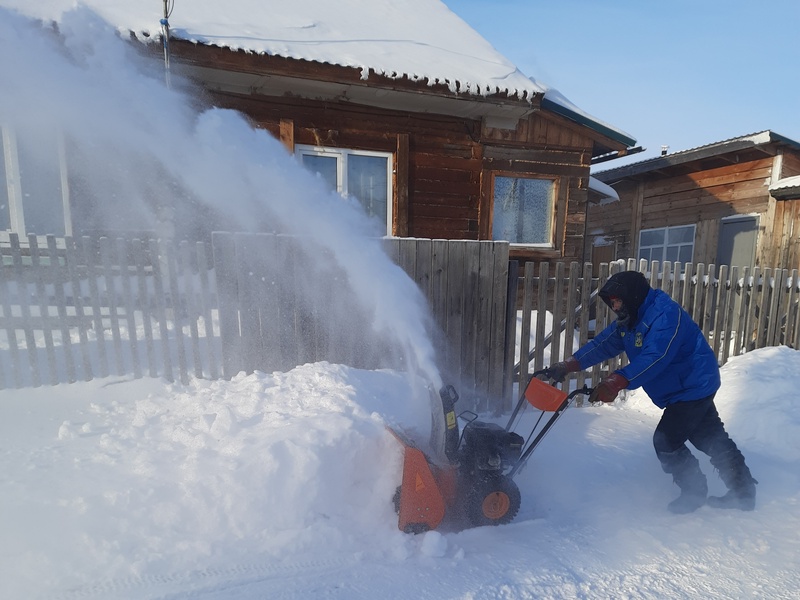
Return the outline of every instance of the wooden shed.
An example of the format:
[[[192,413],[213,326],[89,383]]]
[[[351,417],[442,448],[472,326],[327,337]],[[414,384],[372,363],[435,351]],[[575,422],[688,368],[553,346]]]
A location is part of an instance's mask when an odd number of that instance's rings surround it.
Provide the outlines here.
[[[764,131],[595,173],[594,177],[613,188],[618,193],[619,201],[599,200],[590,203],[587,228],[587,253],[599,261],[633,257],[651,260],[690,262],[723,265],[798,268],[800,261],[800,143],[771,131]]]
[[[438,0],[412,0],[397,6],[388,0],[353,1],[339,8],[321,0],[285,4],[278,19],[267,4],[254,15],[251,3],[227,2],[222,20],[218,4],[207,0],[179,6],[159,30],[159,15],[139,5],[106,13],[101,0],[88,0],[115,28],[132,32],[132,42],[146,50],[154,60],[166,60],[174,82],[182,75],[202,86],[204,104],[239,110],[254,124],[281,139],[288,150],[340,192],[358,198],[369,214],[385,223],[388,236],[512,241],[512,255],[534,259],[583,260],[589,174],[593,159],[626,155],[636,143],[632,137],[584,113],[556,92],[527,77]],[[71,222],[63,229],[79,235],[82,223]],[[82,202],[77,187],[64,206]],[[13,202],[25,203],[17,181]],[[69,157],[62,157],[62,171],[69,172]],[[14,150],[6,143],[5,154]]]

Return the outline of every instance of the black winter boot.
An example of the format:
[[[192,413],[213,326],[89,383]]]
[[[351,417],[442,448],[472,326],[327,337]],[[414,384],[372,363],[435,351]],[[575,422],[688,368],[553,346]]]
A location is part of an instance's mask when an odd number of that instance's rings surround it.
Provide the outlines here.
[[[674,514],[685,514],[693,512],[705,504],[708,491],[706,476],[698,468],[696,472],[673,476],[675,483],[681,488],[681,492],[680,496],[668,504],[668,510]]]
[[[707,481],[705,476],[700,469],[698,460],[685,447],[673,453],[663,453],[659,455],[665,472],[672,473],[674,482],[678,485],[681,491],[680,496],[668,504],[668,510],[674,514],[685,514],[693,512],[705,504],[708,491]]]
[[[729,489],[725,495],[709,497],[707,502],[709,506],[716,508],[737,509],[751,512],[755,507],[756,486],[758,482],[753,478],[749,469],[746,465],[743,456],[739,450],[735,449],[713,458],[711,462],[719,471],[720,477]]]

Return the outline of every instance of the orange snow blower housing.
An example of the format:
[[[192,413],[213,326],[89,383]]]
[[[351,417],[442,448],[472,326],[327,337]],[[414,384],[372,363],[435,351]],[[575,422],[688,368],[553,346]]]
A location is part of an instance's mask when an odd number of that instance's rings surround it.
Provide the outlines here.
[[[408,533],[419,533],[438,528],[446,516],[457,516],[473,526],[506,524],[513,520],[521,506],[521,494],[513,478],[525,464],[534,449],[577,394],[592,392],[587,386],[568,394],[538,379],[539,375],[550,375],[547,369],[533,374],[517,404],[506,427],[477,420],[476,413],[465,411],[456,417],[455,405],[459,397],[452,386],[446,386],[439,391],[446,423],[444,450],[447,460],[444,464],[436,464],[405,436],[391,429],[404,448],[402,483],[395,492],[394,500],[399,529]],[[511,430],[525,402],[542,412],[526,439]],[[548,412],[554,414],[539,428],[542,417]],[[458,418],[468,422],[459,434]]]

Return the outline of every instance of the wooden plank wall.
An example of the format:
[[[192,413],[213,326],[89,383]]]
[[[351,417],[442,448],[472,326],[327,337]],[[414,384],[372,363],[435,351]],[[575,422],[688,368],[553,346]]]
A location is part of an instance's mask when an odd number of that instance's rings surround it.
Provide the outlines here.
[[[782,173],[781,171],[780,177],[785,178],[800,175],[800,154],[794,153],[784,153],[783,158]]]
[[[618,185],[621,202],[589,206],[587,243],[591,244],[594,237],[606,237],[619,241],[617,256],[634,255],[638,252],[638,235],[640,230],[668,226],[697,224],[694,261],[712,264],[716,259],[720,219],[739,214],[760,214],[761,218],[759,241],[771,246],[763,232],[772,230],[773,219],[767,219],[770,200],[768,188],[773,165],[771,156],[757,160],[668,177],[654,177],[636,184]],[[761,264],[788,264],[774,256],[760,251]],[[639,197],[643,208],[639,211]]]
[[[518,130],[482,129],[480,120],[419,113],[407,113],[334,102],[321,103],[298,99],[246,96],[229,93],[214,92],[217,104],[244,112],[258,125],[291,144],[318,145],[395,153],[396,188],[397,194],[394,219],[395,235],[421,238],[478,240],[490,238],[491,215],[489,173],[493,170],[558,178],[557,242],[555,250],[535,249],[527,252],[528,258],[584,258],[584,225],[592,141],[575,126],[544,119],[539,113],[521,122]],[[399,179],[407,172],[407,182]]]

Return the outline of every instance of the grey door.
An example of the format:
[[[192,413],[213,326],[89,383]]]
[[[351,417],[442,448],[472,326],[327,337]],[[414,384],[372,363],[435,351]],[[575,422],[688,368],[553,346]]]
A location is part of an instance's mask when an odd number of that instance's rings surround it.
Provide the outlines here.
[[[738,277],[742,276],[741,267],[749,267],[751,273],[755,258],[755,252],[758,229],[758,216],[747,216],[743,217],[721,220],[717,253],[717,265],[739,266]],[[735,297],[733,309],[733,314],[738,315],[740,311],[742,298],[740,292]]]
[[[738,266],[740,269],[745,266],[753,268],[758,228],[758,216],[746,216],[739,218],[721,220],[717,256],[717,265]]]

